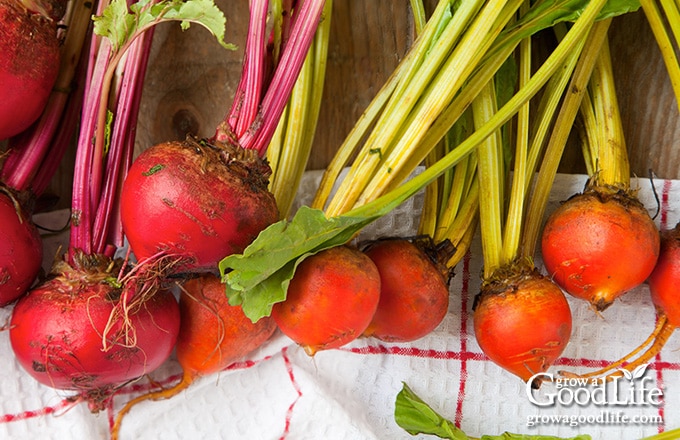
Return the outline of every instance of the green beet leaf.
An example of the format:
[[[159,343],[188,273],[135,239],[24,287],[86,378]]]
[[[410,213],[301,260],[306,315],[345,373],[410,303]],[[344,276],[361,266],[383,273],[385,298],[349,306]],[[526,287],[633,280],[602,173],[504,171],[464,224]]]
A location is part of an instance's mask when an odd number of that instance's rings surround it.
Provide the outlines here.
[[[440,415],[410,389],[404,382],[402,389],[396,396],[394,417],[397,424],[411,435],[424,434],[433,435],[443,439],[458,440],[476,440],[476,437],[469,437],[452,422]],[[499,435],[483,435],[480,440],[592,440],[590,435],[579,435],[575,437],[563,438],[551,436],[516,434],[506,432]]]
[[[254,322],[270,314],[273,304],[285,300],[287,288],[298,264],[308,256],[326,249],[346,243],[365,226],[374,220],[377,216],[360,217],[352,216],[340,216],[328,219],[322,211],[302,205],[290,222],[284,220],[276,223],[262,231],[253,243],[247,247],[243,254],[234,254],[223,259],[218,265],[222,278],[225,283],[230,304],[241,306],[246,316]]]
[[[398,425],[412,435],[423,434],[435,435],[441,438],[455,440],[469,440],[468,436],[451,422],[443,417],[435,411],[419,397],[404,382],[402,390],[398,393],[395,404],[395,420]]]
[[[217,40],[223,47],[234,50],[234,46],[224,41],[226,18],[220,9],[210,0],[163,0],[152,4],[150,0],[141,0],[133,4],[128,8],[126,0],[113,0],[104,10],[101,15],[93,17],[94,25],[94,32],[98,35],[106,37],[111,43],[114,52],[121,50],[132,42],[134,38],[153,26],[162,22],[179,21],[183,30],[187,29],[191,23],[197,23],[206,28]]]
[[[534,435],[518,434],[505,432],[499,435],[483,435],[480,440],[590,440],[592,439],[590,435],[578,435],[574,437],[560,437],[552,436]]]

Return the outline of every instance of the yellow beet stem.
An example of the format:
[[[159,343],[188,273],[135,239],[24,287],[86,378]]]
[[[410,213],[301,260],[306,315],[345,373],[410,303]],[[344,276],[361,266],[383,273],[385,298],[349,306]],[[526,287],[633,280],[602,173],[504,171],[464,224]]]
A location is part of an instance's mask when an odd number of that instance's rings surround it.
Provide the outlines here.
[[[476,231],[479,194],[479,185],[476,177],[477,159],[475,154],[470,154],[449,170],[425,188],[425,195],[419,228],[419,234],[430,236],[436,244],[448,240],[455,248],[455,254],[447,261],[448,267],[452,267],[458,263],[468,249],[471,242],[470,233]],[[452,149],[452,145],[457,145],[462,132],[467,136],[467,131],[457,123],[453,128],[431,152],[426,161],[426,165],[430,166]]]
[[[482,247],[484,262],[484,278],[488,279],[493,272],[503,264],[502,253],[502,234],[503,226],[501,222],[503,209],[503,197],[505,180],[503,170],[500,132],[497,130],[481,142],[477,148],[478,161],[479,195],[479,206]],[[489,82],[482,90],[477,98],[472,103],[475,127],[483,126],[496,112],[495,90],[493,82]]]
[[[490,120],[476,130],[455,148],[449,152],[442,158],[409,181],[403,183],[377,199],[364,205],[354,208],[345,215],[368,216],[391,209],[441,175],[447,170],[462,160],[475,149],[482,141],[514,116],[520,107],[535,95],[564,64],[565,60],[572,56],[574,52],[580,52],[584,39],[592,28],[596,17],[607,0],[594,0],[589,2],[564,38],[541,65],[526,85],[515,93],[498,111]],[[431,128],[422,144],[432,148],[450,128],[449,121],[440,120]]]
[[[424,192],[423,205],[419,220],[418,235],[426,235],[434,238],[438,225],[438,219],[441,208],[442,199],[447,189],[447,182],[450,181],[450,171],[448,171],[425,187]],[[426,166],[435,162],[442,155],[441,151],[444,147],[440,145],[432,150],[426,161]]]
[[[292,189],[297,188],[301,175],[305,168],[311,147],[311,143],[305,143],[305,131],[314,129],[307,122],[315,124],[315,120],[309,121],[311,110],[309,100],[313,91],[313,62],[311,51],[303,65],[286,107],[284,115],[280,120],[276,131],[277,135],[277,143],[270,143],[267,154],[272,170],[269,189],[275,196],[280,213],[280,218],[287,218],[295,193]]]
[[[440,67],[450,56],[451,47],[455,46],[482,2],[469,0],[462,2],[452,17],[448,17],[449,9],[449,2],[440,2],[432,17],[407,57],[407,65],[400,72],[398,83],[383,111],[370,133],[349,170],[347,177],[343,180],[335,196],[330,202],[326,211],[328,216],[335,216],[345,212],[353,207],[366,186],[376,180],[373,176],[377,168],[382,165],[384,158],[394,147],[394,142],[404,137],[405,121],[412,120],[409,116],[426,95],[426,91],[433,78],[440,72]],[[428,127],[433,119],[421,119],[420,124]],[[442,23],[447,24],[435,40]],[[454,87],[454,83],[447,82],[447,87]],[[446,81],[451,81],[450,77],[446,76]]]
[[[608,42],[605,38],[591,77],[587,95],[581,106],[581,113],[584,121],[583,128],[587,132],[584,137],[588,143],[588,156],[591,162],[588,167],[592,172],[591,177],[596,176],[596,181],[598,185],[613,186],[623,189],[628,189],[630,185],[630,169],[622,124],[617,100]]]
[[[437,226],[432,236],[436,242],[440,241],[446,238],[446,234],[452,224],[461,212],[462,205],[465,203],[470,192],[470,186],[468,182],[472,167],[472,174],[476,168],[476,164],[470,158],[475,155],[469,155],[466,160],[462,160],[454,169],[453,175],[447,182],[448,190],[441,198],[441,207],[438,214]]]
[[[473,239],[475,235],[477,228],[478,221],[475,220],[468,223],[466,228],[463,234],[460,238],[456,243],[456,251],[447,263],[447,267],[453,267],[459,263],[463,258],[470,247]]]
[[[665,14],[667,22],[670,28],[673,35],[677,40],[680,35],[680,12],[678,2],[675,0],[660,0],[661,6]]]
[[[587,174],[592,177],[597,171],[597,165],[596,160],[591,152],[592,146],[596,144],[596,140],[590,136],[598,131],[595,122],[596,120],[594,112],[593,104],[590,93],[585,93],[582,102],[580,111],[581,117],[576,121],[577,133],[578,134]]]
[[[327,62],[327,55],[331,20],[332,0],[326,0],[322,15],[323,19],[317,28],[315,36],[290,97],[286,110],[277,127],[275,137],[268,148],[267,152],[273,172],[269,189],[275,195],[281,218],[288,218],[296,193],[294,189],[298,188],[312,149],[322,99]]]
[[[403,157],[411,154],[417,148],[433,122],[450,103],[455,95],[462,87],[507,22],[511,19],[522,0],[499,0],[488,2],[475,18],[456,47],[438,73],[435,81],[421,97],[408,120],[408,125],[399,135],[397,144],[388,152],[387,156],[355,204],[360,205],[379,197],[392,179],[393,173],[398,172],[404,163]]]
[[[466,110],[479,91],[493,76],[515,49],[516,45],[512,44],[501,43],[493,53],[485,59],[485,64],[479,66],[459,93],[454,99],[439,115],[422,139],[417,147],[414,147],[409,159],[410,163],[417,163],[426,157],[426,152],[430,151],[449,131],[454,124],[458,123],[465,114]],[[406,179],[412,170],[408,166],[404,166],[401,170],[393,171],[390,185],[386,188],[388,192]],[[535,93],[533,89],[527,93]],[[511,39],[505,39],[507,41],[514,41]],[[553,70],[552,65],[548,69]]]
[[[411,64],[417,61],[418,57],[423,56],[425,51],[425,46],[416,42],[415,46],[397,66],[388,79],[356,122],[351,131],[345,139],[324,171],[321,181],[310,206],[317,209],[324,209],[333,190],[335,184],[345,166],[350,162],[361,146],[361,142],[379,118],[393,94],[399,82]],[[439,12],[443,13],[446,9],[442,8]]]
[[[607,34],[611,19],[606,19],[594,23],[586,40],[563,103],[556,120],[536,181],[535,190],[530,200],[526,219],[525,232],[521,245],[521,256],[530,257],[534,255],[548,198],[572,125],[580,106],[581,101],[600,51]]]
[[[465,84],[457,89],[456,85],[451,83],[451,77],[443,75],[437,79],[446,78],[446,92],[455,89],[451,99],[435,112],[426,113],[428,107],[421,103],[430,100],[438,82],[433,82],[424,94],[419,104],[408,115],[407,124],[397,127],[393,125],[387,128],[395,131],[399,143],[395,146],[373,143],[382,123],[377,118],[384,118],[384,113],[390,113],[388,101],[393,102],[399,94],[395,92],[392,96],[381,95],[383,108],[375,109],[371,103],[370,121],[362,116],[360,133],[354,129],[350,136],[352,143],[345,142],[334,159],[333,172],[326,172],[313,206],[322,209],[328,200],[328,195],[343,167],[348,164],[353,154],[357,156],[331,202],[326,209],[326,215],[331,216],[360,208],[363,203],[370,203],[374,196],[369,196],[370,191],[376,191],[377,195],[393,191],[406,180],[417,166],[441,140],[461,116],[482,87],[489,81],[519,43],[523,28],[519,26],[494,39],[495,46],[477,45],[478,50],[483,53],[475,66],[465,74]],[[526,89],[519,92],[495,120],[505,119],[501,124],[506,122],[518,110],[513,107],[534,95],[551,78],[559,70],[563,69],[564,60],[572,57],[571,51],[583,42],[576,41],[584,32],[584,26],[592,26],[593,16],[589,9],[585,17],[580,17],[570,31],[567,43],[557,48],[557,54],[553,54],[539,70]],[[458,162],[476,147],[471,144],[487,135],[474,133],[468,145],[467,139],[447,154],[447,163]],[[527,174],[531,174],[539,157],[537,145],[533,144],[529,154]],[[506,6],[498,16],[498,22],[510,19],[520,2]],[[407,62],[415,64],[411,51],[397,69],[408,70],[403,65]],[[364,136],[369,138],[358,153],[359,143]],[[437,20],[431,20],[425,28],[423,35],[435,25],[430,24]],[[437,48],[446,33],[445,29],[432,51]],[[362,199],[356,199],[356,191],[362,191]],[[399,80],[409,77],[404,73],[399,73]],[[598,1],[592,8],[601,8],[602,3]],[[375,166],[380,166],[379,174],[374,174]],[[430,67],[433,58],[428,58],[426,66]],[[387,154],[391,155],[389,159],[380,159]],[[435,69],[444,70],[442,66],[434,66]],[[456,46],[460,48],[463,44],[462,40]],[[543,119],[549,126],[552,121]],[[371,127],[371,121],[376,122],[375,127]],[[459,16],[460,8],[454,15]],[[476,17],[484,15],[480,11]],[[420,48],[418,40],[415,47]],[[480,40],[478,33],[475,39]],[[539,127],[546,132],[547,128]]]
[[[455,123],[459,121],[461,117],[465,117],[465,112],[472,100],[476,97],[480,90],[493,76],[514,49],[514,46],[509,46],[489,60],[482,68],[478,70],[456,97],[451,104],[447,106],[437,118],[421,140],[417,148],[415,148],[410,158],[413,163],[423,159],[424,152],[430,151],[447,133]],[[402,170],[392,172],[392,182],[389,186],[390,189],[394,187],[400,182],[404,181],[408,176],[410,171],[407,167],[403,167]],[[466,133],[470,135],[474,133]]]
[[[614,80],[614,76],[608,42],[605,38],[600,57],[595,67],[597,77],[601,84],[602,90],[597,96],[603,99],[602,105],[597,107],[601,111],[600,120],[604,121],[604,132],[600,150],[603,166],[602,171],[602,178],[604,182],[619,185],[627,189],[630,185],[630,168],[623,127],[621,119]],[[609,170],[604,168],[604,164],[610,164]]]
[[[514,173],[512,177],[512,185],[510,191],[507,218],[505,222],[502,241],[502,251],[501,261],[506,262],[512,261],[517,256],[522,229],[522,218],[524,211],[525,193],[527,189],[526,181],[531,178],[527,174],[529,141],[530,113],[530,100],[519,108],[517,119]],[[531,38],[525,38],[520,42],[518,68],[518,84],[521,89],[531,78]],[[519,10],[523,15],[529,8],[529,4],[525,1]]]
[[[424,44],[420,45],[416,43],[414,47],[398,65],[354,125],[351,131],[337,150],[331,161],[324,171],[321,181],[310,206],[317,209],[324,209],[332,192],[334,185],[342,171],[359,149],[361,141],[380,116],[402,77],[403,73],[408,70],[408,66],[424,53],[427,48]],[[417,35],[421,35],[427,22],[422,1],[416,0],[411,0],[411,5],[414,17],[414,21]],[[446,11],[442,4],[433,17],[433,21]],[[437,30],[433,27],[432,32]],[[420,46],[421,50],[417,50]]]
[[[280,0],[270,2],[270,16],[272,23],[272,39],[273,46],[272,57],[275,64],[279,63],[283,38],[283,24],[284,20],[283,15],[283,2]]]
[[[662,55],[676,99],[676,103],[680,106],[680,66],[675,51],[675,46],[664,24],[667,20],[671,27],[676,43],[680,37],[680,20],[677,3],[673,1],[666,1],[662,2],[666,19],[666,21],[662,15],[656,3],[652,0],[641,0],[640,3],[644,12]]]
[[[526,181],[527,186],[526,191],[533,180],[536,171],[551,129],[552,129],[557,109],[561,103],[563,94],[570,80],[583,46],[583,40],[576,49],[567,56],[559,70],[550,79],[545,89],[535,115],[532,128],[531,143],[528,155],[526,172],[529,177]],[[566,35],[566,28],[563,24],[559,24],[554,27],[558,31],[563,29]]]
[[[360,117],[355,123],[354,127],[345,139],[334,155],[331,161],[324,171],[322,178],[313,200],[310,205],[312,208],[321,209],[325,208],[334,186],[345,166],[350,163],[352,157],[357,151],[360,146],[361,139],[362,139],[379,116],[387,102],[397,83],[400,71],[406,67],[401,64],[399,65]]]
[[[460,243],[465,242],[465,237],[470,231],[476,229],[478,221],[479,197],[479,188],[478,179],[475,179],[474,183],[467,194],[455,218],[444,232],[437,236],[437,242],[449,239],[453,245],[460,248]]]
[[[426,14],[423,2],[422,0],[410,0],[410,4],[412,12],[414,19],[414,23],[416,35],[420,35],[427,22]]]
[[[269,190],[276,195],[272,189],[273,187],[273,183],[277,178],[277,171],[279,167],[279,162],[282,154],[283,146],[285,142],[285,130],[286,122],[289,116],[292,99],[295,92],[295,86],[291,94],[291,100],[282,112],[279,122],[273,134],[267,149],[267,159],[272,170],[272,175],[270,178]],[[298,77],[298,81],[304,74],[305,67],[304,64]]]

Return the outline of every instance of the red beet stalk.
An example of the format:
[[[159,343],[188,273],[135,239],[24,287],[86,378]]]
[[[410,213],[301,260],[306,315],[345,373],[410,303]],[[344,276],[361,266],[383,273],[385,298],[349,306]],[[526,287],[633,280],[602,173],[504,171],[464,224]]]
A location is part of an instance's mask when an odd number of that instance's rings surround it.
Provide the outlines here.
[[[226,121],[218,126],[213,140],[226,141],[233,138],[234,133],[243,148],[256,150],[263,157],[289,97],[310,46],[323,10],[324,1],[316,0],[305,0],[297,3],[293,16],[289,35],[271,81],[261,102],[257,100],[258,94],[249,92],[258,88],[257,82],[261,82],[264,75],[264,62],[265,42],[263,33],[257,32],[251,33],[256,37],[255,44],[248,46],[253,51],[247,55],[241,82],[230,113]],[[267,9],[268,1],[253,1],[254,18],[264,21],[265,16],[262,11]],[[251,22],[251,28],[261,29],[264,25]],[[239,98],[240,94],[244,97],[242,102]],[[252,123],[258,123],[257,127],[253,127]],[[233,119],[238,120],[234,126]],[[259,63],[251,62],[258,59]],[[262,109],[257,112],[258,107]]]

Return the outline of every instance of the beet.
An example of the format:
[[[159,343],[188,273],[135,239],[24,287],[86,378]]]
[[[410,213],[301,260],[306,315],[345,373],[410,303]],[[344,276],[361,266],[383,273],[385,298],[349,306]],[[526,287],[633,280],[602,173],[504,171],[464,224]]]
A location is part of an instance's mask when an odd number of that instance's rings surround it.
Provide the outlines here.
[[[546,371],[562,353],[570,340],[572,327],[572,317],[569,305],[561,289],[547,277],[543,276],[536,270],[520,270],[484,283],[480,292],[475,299],[473,316],[475,337],[483,352],[496,364],[527,382],[534,374]],[[540,385],[531,383],[535,387]]]
[[[134,162],[124,182],[121,198],[121,212],[123,227],[133,252],[140,261],[158,254],[175,255],[191,260],[183,269],[213,269],[221,259],[230,254],[242,252],[264,228],[278,220],[278,209],[274,197],[267,189],[268,177],[271,173],[267,164],[258,157],[256,152],[217,142],[218,146],[189,138],[183,142],[169,142],[156,145],[144,151]]]
[[[660,241],[657,227],[642,204],[636,199],[620,191],[611,192],[603,188],[592,187],[571,198],[550,215],[545,225],[541,240],[543,258],[547,271],[564,290],[573,296],[587,301],[598,311],[603,311],[624,293],[644,282],[653,270],[659,254]]]
[[[32,3],[33,10],[27,9],[23,2],[16,0],[0,0],[0,85],[0,139],[6,139],[23,131],[36,121],[46,105],[59,71],[60,59],[59,41],[57,37],[57,22],[65,11],[66,1],[60,0]]]
[[[274,304],[271,315],[281,331],[301,346],[311,356],[319,351],[340,347],[358,338],[367,328],[377,308],[380,295],[380,275],[375,265],[366,255],[355,248],[347,246],[337,246],[322,251],[302,260],[289,284],[285,301]]]
[[[632,373],[638,368],[642,368],[656,357],[663,349],[672,335],[680,324],[680,304],[677,286],[680,279],[680,223],[673,228],[660,231],[660,252],[654,268],[647,280],[651,298],[656,310],[656,322],[653,330],[648,337],[629,353],[599,369],[585,374],[577,374],[567,371],[561,371],[562,376],[587,378],[596,377],[603,380],[609,380],[624,375],[626,371]]]
[[[56,275],[28,293],[18,301],[13,311],[9,329],[11,345],[18,361],[30,375],[43,384],[57,389],[77,391],[89,402],[92,411],[99,411],[117,387],[152,371],[161,365],[170,355],[176,342],[179,329],[179,306],[174,296],[167,290],[158,291],[140,306],[127,312],[128,325],[124,325],[122,320],[110,320],[118,303],[121,289],[114,281],[117,267],[109,260],[102,257],[82,257],[83,266],[75,269],[63,262],[55,265]]]
[[[20,205],[8,192],[0,192],[0,238],[0,306],[4,306],[12,302],[25,293],[33,283],[40,271],[43,255],[42,241],[37,229]]]
[[[125,404],[118,414],[112,430],[112,440],[119,438],[119,431],[124,417],[136,404],[150,399],[158,400],[171,398],[186,389],[201,377],[216,373],[225,369],[234,362],[244,357],[265,343],[274,333],[277,327],[272,318],[266,317],[254,323],[243,313],[241,307],[230,305],[219,277],[208,272],[187,281],[182,287],[180,297],[180,311],[181,323],[176,348],[177,360],[183,371],[181,380],[171,387],[153,391],[136,397]]]
[[[380,300],[376,311],[364,335],[391,342],[408,342],[424,337],[435,329],[443,320],[448,310],[449,300],[449,271],[446,266],[431,258],[425,250],[425,239],[414,242],[404,239],[394,238],[377,241],[369,245],[364,251],[375,264],[380,274],[381,285]]]

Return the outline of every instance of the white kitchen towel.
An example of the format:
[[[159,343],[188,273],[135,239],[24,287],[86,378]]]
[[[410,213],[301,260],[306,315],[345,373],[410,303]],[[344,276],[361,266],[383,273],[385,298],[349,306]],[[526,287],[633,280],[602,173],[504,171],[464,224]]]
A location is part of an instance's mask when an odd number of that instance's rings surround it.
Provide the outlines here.
[[[432,334],[411,343],[386,343],[365,337],[339,349],[319,352],[312,358],[279,332],[264,346],[220,373],[200,379],[187,390],[166,401],[147,401],[134,407],[122,424],[121,440],[146,438],[179,439],[343,439],[352,440],[434,438],[424,435],[413,437],[397,426],[394,420],[394,401],[404,382],[433,408],[472,436],[507,432],[564,436],[590,434],[593,439],[617,439],[632,440],[680,427],[680,356],[677,336],[673,335],[662,352],[646,369],[643,377],[621,380],[613,387],[599,388],[591,384],[564,383],[560,388],[548,383],[530,397],[524,382],[487,360],[474,339],[471,315],[472,301],[479,287],[482,262],[478,237],[452,278],[450,308],[447,317]],[[92,415],[85,404],[73,402],[72,393],[55,390],[37,383],[15,362],[6,331],[0,332],[0,353],[5,361],[0,380],[0,439],[108,439],[115,412],[129,399],[159,385],[168,386],[179,380],[180,369],[173,358],[151,375],[121,389],[109,409]],[[573,332],[569,345],[549,373],[563,368],[584,373],[621,357],[645,339],[654,327],[655,313],[645,284],[626,294],[599,316],[582,301],[568,297],[573,312]],[[652,214],[660,208],[656,221],[661,228],[672,228],[680,219],[680,181],[654,180],[660,206],[648,179],[635,180],[642,201]],[[422,200],[418,195],[365,229],[361,238],[415,234]],[[579,175],[558,175],[552,192],[548,213],[571,195],[582,190],[587,177]],[[320,172],[307,172],[301,185],[297,204],[308,203],[320,178]],[[66,211],[37,215],[36,222],[49,227],[63,226],[69,217]],[[45,235],[47,268],[59,244],[66,244],[66,233]],[[11,306],[0,311],[2,319],[9,320]],[[543,269],[539,254],[536,265]]]

